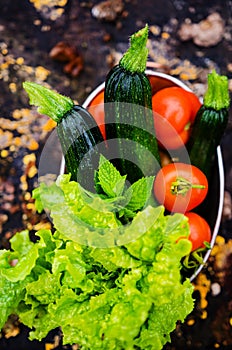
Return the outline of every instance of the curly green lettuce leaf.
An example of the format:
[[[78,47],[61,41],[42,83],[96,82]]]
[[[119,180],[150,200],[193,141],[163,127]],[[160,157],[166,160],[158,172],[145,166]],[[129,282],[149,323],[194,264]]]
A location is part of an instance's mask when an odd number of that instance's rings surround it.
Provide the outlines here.
[[[120,247],[111,247],[106,249],[102,248],[96,248],[92,250],[90,255],[92,256],[95,261],[102,263],[100,264],[109,271],[115,271],[121,268],[127,269],[136,267],[141,265],[143,263],[142,262],[134,258],[125,250]]]
[[[72,311],[75,309],[75,317],[70,317],[74,313],[68,314],[64,308],[66,302],[65,298],[58,300],[56,305],[53,306],[53,313],[61,317],[60,321],[63,325],[62,329],[64,337],[64,343],[73,343],[74,338],[76,343],[83,344],[88,349],[107,349],[104,345],[103,339],[104,325],[109,317],[113,305],[123,297],[122,292],[115,288],[107,289],[103,294],[92,296],[86,301],[81,304],[76,302],[74,299],[69,301],[73,303]]]
[[[16,282],[24,279],[28,276],[35,265],[39,254],[38,251],[38,247],[31,242],[29,236],[28,232],[29,231],[25,230],[12,237],[10,241],[12,250],[4,250],[0,251],[0,267],[1,269],[0,274],[8,280],[12,282]]]
[[[131,239],[129,241],[125,246],[127,250],[131,255],[140,260],[150,262],[154,261],[156,255],[158,251],[162,246],[165,234],[165,225],[167,220],[164,214],[164,207],[160,206],[155,208],[149,206],[137,215],[132,222],[132,223],[127,229],[125,233],[131,235]],[[143,229],[146,222],[146,230],[139,236],[135,238],[135,232],[138,232],[138,228]]]
[[[174,331],[177,320],[183,321],[193,308],[192,285],[188,279],[184,280],[181,274],[181,259],[191,251],[191,244],[188,240],[189,230],[186,217],[182,214],[165,215],[163,206],[154,207],[149,205],[135,213],[130,222],[123,225],[118,219],[115,212],[115,204],[110,203],[107,197],[100,197],[85,191],[78,183],[71,181],[69,176],[65,175],[59,177],[55,184],[40,187],[40,192],[36,191],[35,198],[41,210],[44,206],[49,210],[55,229],[54,234],[49,230],[41,230],[37,232],[38,239],[34,244],[30,241],[28,232],[17,233],[11,241],[12,251],[0,251],[0,306],[1,325],[3,325],[10,313],[15,312],[24,324],[31,328],[30,339],[43,339],[53,328],[62,327],[64,344],[76,343],[86,349],[106,350],[111,349],[118,350],[122,349],[161,350],[164,344],[170,340],[170,332]],[[104,245],[99,246],[99,238],[103,239]],[[137,205],[135,199],[134,204],[133,211]]]
[[[157,230],[157,237],[159,234],[159,230],[157,225],[159,225],[159,220],[163,221],[162,220],[164,210],[163,206],[156,207],[148,206],[143,210],[138,212],[133,219],[128,225],[124,225],[123,230],[120,235],[116,241],[117,245],[122,245],[126,247],[130,253],[130,254],[136,256],[134,257],[140,258],[139,252],[140,252],[142,248],[146,249],[146,247],[148,248],[149,243],[146,246],[142,247],[143,243],[143,238],[144,234],[146,237],[150,236],[148,232],[154,228],[155,232]],[[157,238],[154,234],[154,242],[153,246],[155,246],[157,241],[156,238]],[[133,253],[133,248],[138,251]],[[131,250],[128,249],[128,243]],[[145,249],[144,252],[145,254]]]
[[[48,187],[45,183],[41,183],[39,187],[33,190],[33,197],[35,200],[35,204],[36,210],[40,213],[45,209],[46,209],[50,210],[52,206],[62,205],[63,201],[63,195],[62,190],[55,184],[57,183],[53,183],[49,186]]]
[[[194,306],[194,302],[192,296],[193,291],[193,287],[188,279],[183,284],[179,284],[180,292],[176,298],[175,293],[169,294],[169,299],[167,303],[160,305],[155,302],[150,310],[148,321],[146,325],[141,326],[140,337],[135,340],[134,344],[140,349],[146,349],[161,350],[166,343],[171,341],[170,336],[171,332],[175,329],[177,320],[183,322],[188,314],[190,314]]]
[[[60,280],[62,275],[57,273],[53,275],[50,271],[46,270],[43,274],[41,274],[37,280],[33,281],[29,284],[27,285],[26,290],[26,298],[30,300],[30,296],[41,304],[46,304],[53,303],[59,295],[61,290],[61,285]]]
[[[17,308],[21,300],[23,300],[25,295],[25,286],[27,285],[27,281],[26,279],[22,281],[22,280],[16,282],[12,282],[5,277],[3,277],[0,272],[0,329],[2,328],[7,320],[8,316],[13,313]]]

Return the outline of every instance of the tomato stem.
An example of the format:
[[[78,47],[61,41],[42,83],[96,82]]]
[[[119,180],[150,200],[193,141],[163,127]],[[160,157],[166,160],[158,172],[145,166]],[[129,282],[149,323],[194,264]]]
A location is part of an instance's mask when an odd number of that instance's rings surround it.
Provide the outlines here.
[[[204,258],[203,260],[204,255],[209,247],[205,246],[206,247],[198,248],[197,250],[193,251],[189,254],[183,259],[183,266],[187,269],[193,269],[200,267],[198,266],[204,263]],[[205,241],[204,243],[206,243]]]
[[[185,125],[184,130],[187,131],[189,130],[191,126],[191,122],[190,121]]]
[[[188,269],[191,269],[199,267],[199,265],[203,264],[203,257],[201,255],[201,251],[199,250],[192,252],[184,258],[183,262],[183,266]]]
[[[189,190],[193,188],[204,189],[205,187],[205,185],[197,184],[193,184],[189,181],[186,179],[182,177],[178,177],[177,176],[176,181],[172,182],[170,190],[171,194],[176,195],[186,195],[186,194]]]

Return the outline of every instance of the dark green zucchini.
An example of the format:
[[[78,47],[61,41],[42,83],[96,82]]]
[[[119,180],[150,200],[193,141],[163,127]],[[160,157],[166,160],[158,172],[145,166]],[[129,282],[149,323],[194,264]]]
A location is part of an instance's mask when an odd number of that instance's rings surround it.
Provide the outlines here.
[[[146,46],[148,35],[148,25],[131,36],[129,48],[120,60],[119,64],[111,69],[106,78],[104,100],[106,135],[109,147],[109,151],[113,157],[112,161],[123,175],[126,174],[129,181],[133,182],[144,176],[154,175],[159,167],[160,159],[158,150],[158,146],[155,134],[154,123],[152,109],[152,97],[151,86],[148,78],[145,73],[148,50]]]
[[[221,76],[214,71],[208,75],[208,85],[207,90],[204,96],[203,103],[196,116],[194,123],[192,127],[190,139],[187,146],[191,163],[201,169],[209,179],[215,159],[216,151],[217,147],[220,143],[228,122],[230,100],[228,86],[228,78],[225,76]]]
[[[45,114],[52,118],[57,124],[56,129],[65,159],[66,171],[71,174],[71,179],[80,183],[84,187],[90,190],[93,190],[94,184],[94,171],[98,169],[100,153],[105,153],[105,144],[101,132],[94,119],[86,109],[78,105],[74,105],[74,102],[69,98],[61,95],[56,92],[35,83],[29,82],[25,82],[23,86],[30,98],[30,103],[39,107],[38,110],[40,113]]]

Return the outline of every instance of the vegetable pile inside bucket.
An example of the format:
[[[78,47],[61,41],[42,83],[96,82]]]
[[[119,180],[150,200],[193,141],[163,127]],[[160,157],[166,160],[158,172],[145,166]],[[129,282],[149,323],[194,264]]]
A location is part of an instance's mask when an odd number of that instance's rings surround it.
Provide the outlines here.
[[[42,183],[32,191],[38,213],[46,211],[52,220],[53,230],[42,229],[36,232],[36,241],[32,243],[28,229],[17,233],[10,240],[11,250],[0,250],[0,328],[11,314],[16,314],[21,322],[30,328],[30,339],[42,340],[52,330],[58,327],[62,328],[63,344],[78,344],[81,349],[100,350],[150,349],[161,350],[170,339],[170,334],[175,328],[177,320],[183,322],[194,308],[193,288],[189,275],[202,264],[204,255],[211,246],[211,227],[200,211],[200,207],[207,197],[210,188],[212,168],[215,160],[216,150],[227,124],[229,103],[228,79],[213,71],[208,77],[208,88],[202,104],[193,93],[180,88],[164,88],[153,95],[149,78],[146,74],[148,25],[130,37],[130,45],[117,66],[113,67],[106,78],[104,96],[104,129],[96,114],[92,115],[88,109],[75,104],[73,100],[35,82],[25,82],[23,86],[29,96],[31,104],[37,106],[39,113],[49,115],[56,123],[56,129],[65,161],[66,171],[50,184]],[[186,150],[189,162],[182,159],[174,160],[170,155],[173,149]],[[169,158],[168,164],[161,163],[164,152]],[[211,140],[205,130],[210,127]]]

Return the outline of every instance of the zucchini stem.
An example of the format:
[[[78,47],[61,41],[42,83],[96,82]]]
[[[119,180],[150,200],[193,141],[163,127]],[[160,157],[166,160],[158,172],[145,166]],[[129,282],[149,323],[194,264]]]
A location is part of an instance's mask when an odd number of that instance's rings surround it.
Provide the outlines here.
[[[172,182],[170,190],[171,194],[176,195],[186,195],[186,194],[190,189],[195,188],[200,189],[204,189],[205,187],[204,185],[198,184],[193,184],[189,181],[186,179],[181,177],[177,177],[175,181]]]
[[[23,82],[23,87],[26,91],[29,97],[29,101],[31,105],[34,105],[38,107],[38,112],[46,115],[56,122],[59,123],[66,113],[72,109],[74,105],[74,103],[71,98],[62,95],[52,90],[34,82],[30,82],[26,81],[27,82]]]
[[[228,85],[228,77],[217,74],[215,70],[213,70],[212,73],[208,74],[208,87],[206,92],[204,96],[204,106],[208,108],[211,108],[217,111],[222,110],[220,109],[228,108],[230,104],[230,99]]]
[[[149,29],[147,23],[146,26],[137,32],[133,34],[130,38],[130,46],[126,52],[124,54],[119,63],[119,66],[132,73],[142,73],[145,71],[146,67],[147,60],[148,54],[148,49],[146,46],[148,38],[148,33]]]

